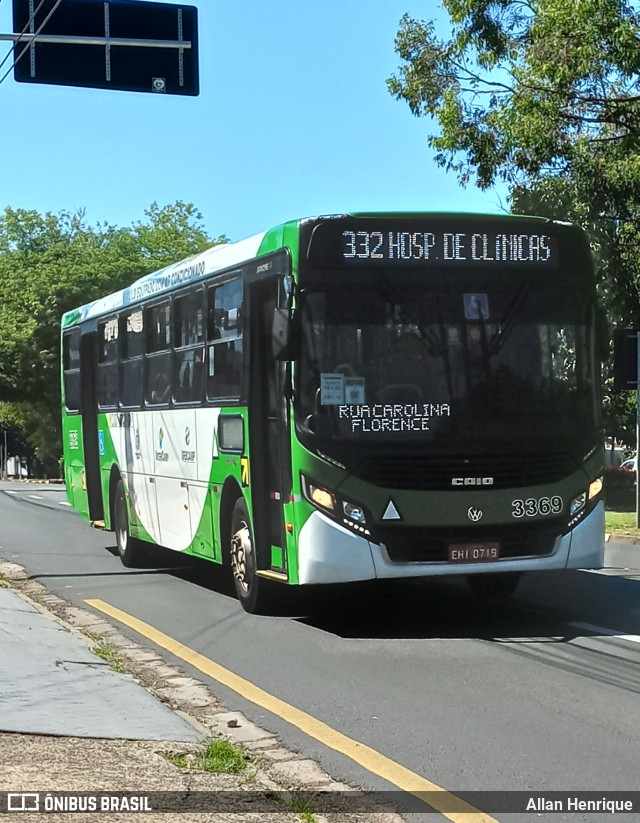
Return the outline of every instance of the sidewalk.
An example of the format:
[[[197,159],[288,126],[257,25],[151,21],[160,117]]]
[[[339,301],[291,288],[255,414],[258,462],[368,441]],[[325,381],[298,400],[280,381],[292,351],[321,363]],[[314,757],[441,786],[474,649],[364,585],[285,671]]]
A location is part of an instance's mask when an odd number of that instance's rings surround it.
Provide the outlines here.
[[[169,793],[169,808],[185,809],[178,812],[95,812],[101,821],[130,821],[138,819],[151,823],[224,823],[228,820],[237,823],[288,823],[299,818],[312,823],[325,819],[314,810],[313,797],[335,792],[333,821],[374,820],[378,823],[397,823],[401,819],[389,809],[381,810],[356,790],[332,780],[317,764],[283,748],[275,736],[249,722],[240,712],[229,712],[204,684],[186,676],[179,668],[167,665],[160,656],[131,642],[98,614],[73,607],[32,580],[15,564],[0,561],[0,811],[7,810],[8,792],[38,793],[40,813],[16,812],[1,816],[6,820],[80,823],[94,814],[53,811],[42,814],[45,794],[50,805],[52,793]],[[211,740],[231,740],[247,766],[238,774],[214,773],[195,767],[197,756]],[[209,811],[190,812],[197,797]],[[337,810],[346,799],[344,814]]]

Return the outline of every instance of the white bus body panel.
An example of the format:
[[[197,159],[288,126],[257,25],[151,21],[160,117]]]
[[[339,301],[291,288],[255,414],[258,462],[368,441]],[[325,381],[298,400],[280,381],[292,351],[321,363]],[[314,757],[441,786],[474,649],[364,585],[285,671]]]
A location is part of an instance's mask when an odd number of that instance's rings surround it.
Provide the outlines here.
[[[180,409],[134,412],[126,416],[130,422],[126,425],[119,425],[117,415],[110,416],[110,429],[120,468],[126,479],[132,507],[141,526],[156,543],[170,549],[184,552],[191,544],[201,519],[207,497],[213,457],[218,455],[216,433],[220,408]]]

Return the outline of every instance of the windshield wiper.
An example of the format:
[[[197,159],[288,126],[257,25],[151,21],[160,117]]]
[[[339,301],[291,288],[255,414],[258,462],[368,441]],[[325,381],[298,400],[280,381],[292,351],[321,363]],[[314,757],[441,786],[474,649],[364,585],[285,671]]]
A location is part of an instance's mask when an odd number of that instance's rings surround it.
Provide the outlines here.
[[[516,319],[521,306],[528,296],[534,285],[530,280],[521,285],[514,296],[490,341],[489,340],[488,349],[490,355],[495,355],[501,350],[516,325]]]

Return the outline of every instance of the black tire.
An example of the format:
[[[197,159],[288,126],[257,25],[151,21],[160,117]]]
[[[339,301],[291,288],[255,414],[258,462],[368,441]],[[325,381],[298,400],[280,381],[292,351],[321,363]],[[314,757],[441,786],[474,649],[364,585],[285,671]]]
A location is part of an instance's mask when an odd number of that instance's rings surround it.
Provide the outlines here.
[[[117,483],[114,502],[114,527],[118,552],[123,566],[130,568],[143,566],[148,557],[148,552],[144,543],[131,536],[127,504],[124,484],[121,478]]]
[[[257,560],[251,527],[245,502],[243,498],[239,498],[235,503],[232,514],[229,541],[229,556],[236,594],[244,610],[249,613],[256,614],[263,614],[269,611],[273,601],[272,588],[269,581],[257,576]]]
[[[503,600],[508,598],[514,594],[519,584],[522,574],[514,572],[508,573],[495,573],[471,575],[467,577],[468,584],[474,593],[481,597],[486,599]]]

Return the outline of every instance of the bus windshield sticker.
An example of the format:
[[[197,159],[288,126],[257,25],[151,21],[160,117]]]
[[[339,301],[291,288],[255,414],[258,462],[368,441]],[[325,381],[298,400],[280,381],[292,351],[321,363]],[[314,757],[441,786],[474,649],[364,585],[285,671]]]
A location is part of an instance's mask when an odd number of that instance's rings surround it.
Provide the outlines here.
[[[465,320],[485,321],[489,320],[489,303],[487,294],[469,294],[465,293],[463,296],[464,302]]]
[[[365,377],[345,376],[345,397],[344,401],[346,404],[359,405],[364,404],[365,400]]]
[[[321,373],[321,405],[343,405],[345,401],[345,375],[341,373]]]

